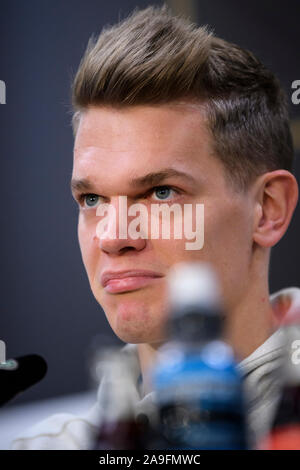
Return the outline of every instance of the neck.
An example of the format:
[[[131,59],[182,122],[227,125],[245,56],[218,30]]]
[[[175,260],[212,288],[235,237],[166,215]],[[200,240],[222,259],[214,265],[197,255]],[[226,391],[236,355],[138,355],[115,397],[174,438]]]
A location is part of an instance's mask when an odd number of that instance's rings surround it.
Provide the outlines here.
[[[257,349],[261,345],[265,342],[278,326],[269,298],[268,273],[268,263],[265,258],[265,254],[258,249],[258,253],[254,254],[254,260],[262,262],[253,262],[249,276],[247,280],[247,286],[240,297],[232,307],[227,309],[226,313],[225,338],[233,347],[238,361],[243,360]]]
[[[143,391],[143,395],[145,395],[152,391],[153,389],[151,382],[151,378],[149,374],[153,368],[157,358],[157,352],[158,348],[163,344],[159,343],[151,344],[142,343],[137,345],[138,354],[140,365],[142,375]]]
[[[266,341],[276,328],[276,324],[274,320],[274,314],[269,299],[269,294],[267,290],[256,291],[253,296],[249,290],[247,297],[243,299],[243,303],[236,306],[228,317],[226,324],[225,333],[224,337],[233,347],[238,361],[243,360],[258,348],[262,344]]]

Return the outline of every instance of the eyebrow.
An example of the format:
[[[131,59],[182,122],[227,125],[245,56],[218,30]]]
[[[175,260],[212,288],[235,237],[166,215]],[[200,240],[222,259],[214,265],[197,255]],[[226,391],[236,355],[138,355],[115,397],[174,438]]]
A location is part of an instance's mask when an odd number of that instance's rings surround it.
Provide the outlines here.
[[[172,177],[184,177],[187,181],[191,182],[196,183],[196,180],[190,175],[184,172],[172,168],[168,168],[157,172],[153,172],[149,173],[144,176],[132,179],[129,184],[135,187],[139,187],[149,185],[155,185],[159,184],[166,179]]]
[[[195,179],[190,175],[184,172],[172,168],[168,168],[157,172],[152,172],[145,175],[141,177],[130,179],[129,186],[137,188],[147,186],[153,186],[157,185],[161,183],[166,179],[172,177],[180,177],[185,179],[189,182],[195,184],[197,183]],[[83,191],[90,191],[92,192],[94,188],[92,183],[87,179],[71,179],[71,189],[72,193]]]
[[[93,186],[91,182],[87,179],[72,179],[71,181],[70,188],[71,186],[71,191],[73,194],[77,192],[84,191],[91,191],[93,190]]]

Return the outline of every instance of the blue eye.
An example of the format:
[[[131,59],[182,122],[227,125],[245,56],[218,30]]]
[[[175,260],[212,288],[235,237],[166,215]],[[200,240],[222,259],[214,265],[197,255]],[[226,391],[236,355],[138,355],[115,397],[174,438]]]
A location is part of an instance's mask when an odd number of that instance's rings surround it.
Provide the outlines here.
[[[85,195],[84,196],[84,201],[88,207],[95,207],[99,200],[99,196],[98,196],[94,194],[87,194]]]
[[[161,186],[163,187],[159,187],[154,190],[154,193],[158,199],[163,200],[167,199],[170,196],[172,189],[166,186]]]

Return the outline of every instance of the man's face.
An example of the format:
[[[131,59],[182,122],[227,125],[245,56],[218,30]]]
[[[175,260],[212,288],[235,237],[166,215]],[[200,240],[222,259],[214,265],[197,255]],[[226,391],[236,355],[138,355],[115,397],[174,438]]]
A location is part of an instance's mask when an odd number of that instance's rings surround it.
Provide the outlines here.
[[[249,194],[238,193],[228,184],[222,163],[212,155],[210,139],[200,111],[184,105],[129,106],[121,109],[106,107],[91,107],[82,116],[75,140],[74,155],[73,179],[89,181],[90,187],[77,184],[73,194],[78,201],[81,197],[79,208],[78,235],[83,260],[94,296],[102,307],[113,330],[123,341],[131,343],[153,343],[163,341],[165,320],[168,312],[166,278],[169,268],[178,262],[202,260],[212,263],[220,278],[227,310],[235,308],[246,293],[252,245],[252,227],[253,201]],[[178,239],[151,239],[113,238],[109,236],[99,240],[96,234],[96,228],[100,218],[96,213],[100,203],[108,203],[115,207],[118,215],[119,196],[127,196],[128,207],[135,203],[144,203],[150,215],[151,204],[194,204],[204,204],[204,247],[199,250],[186,250],[186,238]],[[114,223],[109,219],[107,234]],[[116,220],[118,231],[118,216]]]

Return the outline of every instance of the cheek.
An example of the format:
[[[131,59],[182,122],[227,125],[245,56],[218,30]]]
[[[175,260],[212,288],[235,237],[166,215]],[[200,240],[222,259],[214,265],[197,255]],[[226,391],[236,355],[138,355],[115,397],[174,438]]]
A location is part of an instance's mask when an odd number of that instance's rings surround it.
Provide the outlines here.
[[[83,262],[90,282],[93,277],[97,262],[97,251],[99,254],[99,247],[97,250],[97,242],[93,239],[94,233],[92,230],[87,228],[83,222],[79,218],[78,229],[78,238]]]
[[[242,201],[235,204],[225,201],[225,203],[218,201],[213,205],[207,205],[205,214],[205,242],[204,247],[217,252],[220,254],[224,252],[224,256],[235,256],[243,254],[251,241],[251,228],[250,207],[248,210],[246,204]]]
[[[193,261],[198,258],[201,258],[201,254],[203,250],[186,250],[186,243],[190,241],[184,239],[180,240],[169,239],[171,240],[152,240],[152,249],[155,254],[155,257],[160,265],[164,266],[167,271],[171,266],[177,263],[184,261],[186,262]]]
[[[223,207],[220,204],[220,209],[217,211],[207,209],[205,223],[205,241],[202,255],[203,259],[213,264],[219,275],[226,295],[230,295],[233,290],[237,292],[245,287],[249,275],[252,250],[252,229],[251,218],[246,211],[245,206]]]

